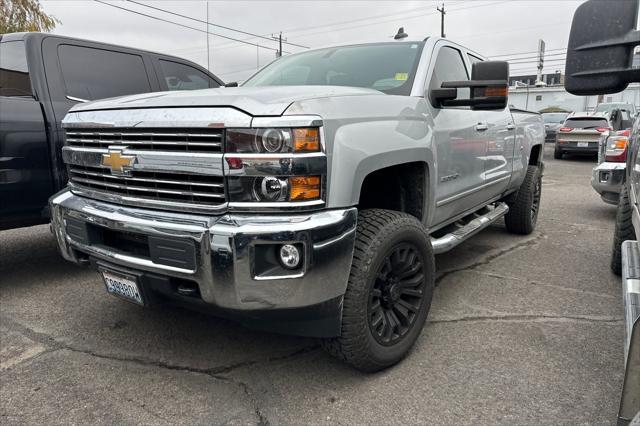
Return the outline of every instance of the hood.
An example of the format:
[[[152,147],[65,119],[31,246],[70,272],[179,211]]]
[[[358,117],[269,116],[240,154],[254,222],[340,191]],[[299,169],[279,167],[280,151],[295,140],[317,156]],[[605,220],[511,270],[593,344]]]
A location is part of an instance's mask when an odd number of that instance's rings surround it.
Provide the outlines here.
[[[72,112],[100,110],[149,108],[176,107],[233,107],[254,116],[269,116],[282,115],[291,103],[309,99],[340,96],[370,95],[374,94],[385,95],[381,92],[373,89],[338,86],[264,86],[260,87],[219,88],[188,91],[172,91],[140,94],[100,100],[79,104],[71,108]]]

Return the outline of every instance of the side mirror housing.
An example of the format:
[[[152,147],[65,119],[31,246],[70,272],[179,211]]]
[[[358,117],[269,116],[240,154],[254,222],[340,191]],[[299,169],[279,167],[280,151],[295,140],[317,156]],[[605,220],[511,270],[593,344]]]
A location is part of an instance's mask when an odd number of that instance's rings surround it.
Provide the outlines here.
[[[440,106],[469,106],[474,110],[498,110],[506,108],[508,99],[508,87],[509,67],[507,62],[503,61],[486,61],[473,64],[472,71],[472,79],[467,81],[456,81],[442,82],[441,88],[431,89],[431,98]],[[471,95],[469,99],[457,99],[457,88],[470,88]]]
[[[640,81],[640,69],[632,69],[632,63],[634,47],[640,44],[640,32],[636,30],[639,0],[611,1],[589,0],[578,7],[573,18],[567,51],[565,75],[565,87],[568,92],[577,95],[592,95],[618,92],[624,90],[630,82]]]

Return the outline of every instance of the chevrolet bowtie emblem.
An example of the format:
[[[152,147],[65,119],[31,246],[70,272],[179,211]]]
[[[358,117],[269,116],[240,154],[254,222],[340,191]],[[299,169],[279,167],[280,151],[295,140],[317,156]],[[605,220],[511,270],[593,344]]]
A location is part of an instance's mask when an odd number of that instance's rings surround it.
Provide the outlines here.
[[[108,154],[102,154],[102,165],[110,167],[112,172],[122,174],[126,172],[125,167],[130,168],[135,161],[135,156],[131,156],[123,155],[121,150],[110,150]]]

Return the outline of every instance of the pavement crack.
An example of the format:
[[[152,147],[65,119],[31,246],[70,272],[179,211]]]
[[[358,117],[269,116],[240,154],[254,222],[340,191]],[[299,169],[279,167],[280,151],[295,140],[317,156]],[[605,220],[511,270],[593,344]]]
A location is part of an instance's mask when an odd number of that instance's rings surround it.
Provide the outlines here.
[[[618,324],[624,320],[618,317],[602,316],[578,315],[569,316],[565,315],[529,314],[504,314],[506,315],[484,316],[465,316],[452,318],[432,319],[426,321],[433,324],[446,323],[473,322],[562,322],[585,323],[593,323]]]
[[[541,232],[533,238],[527,240],[513,245],[498,251],[492,253],[469,265],[457,268],[441,271],[438,275],[435,280],[436,285],[445,278],[450,275],[463,271],[470,271],[482,266],[486,265],[503,256],[517,250],[527,247],[531,247],[537,245],[540,240],[546,238],[546,234]]]
[[[205,375],[214,379],[228,382],[239,386],[251,401],[259,426],[268,426],[270,423],[261,408],[253,391],[247,383],[226,375],[234,370],[259,364],[281,361],[314,351],[320,347],[318,344],[301,348],[287,354],[269,357],[262,360],[248,361],[210,368],[201,368],[172,364],[162,361],[143,358],[100,353],[96,351],[80,348],[60,341],[47,334],[36,331],[5,317],[1,317],[2,323],[19,332],[35,342],[45,345],[49,348],[42,353],[47,353],[60,350],[66,350],[87,355],[95,358],[134,363],[140,365]]]
[[[551,284],[514,276],[504,275],[498,273],[485,271],[479,271],[467,271],[477,274],[506,281],[516,281],[524,283],[528,285],[532,285],[551,288],[567,292],[570,292],[605,298],[618,300],[619,296],[610,294],[570,287],[555,284]]]
[[[216,375],[228,373],[238,368],[249,367],[258,364],[274,362],[285,360],[307,353],[311,352],[319,348],[319,344],[307,346],[286,354],[269,357],[265,359],[240,362],[227,365],[208,368],[201,368],[169,363],[159,360],[154,360],[146,358],[131,356],[122,356],[114,354],[107,354],[77,347],[60,341],[47,334],[36,331],[7,318],[2,317],[2,324],[10,324],[11,328],[21,333],[33,341],[46,345],[53,350],[58,350],[63,349],[84,354],[98,358],[137,363],[142,365],[159,367],[171,370],[183,371],[208,375],[215,377]]]
[[[213,377],[219,380],[226,381],[234,384],[240,387],[247,396],[253,405],[255,414],[257,419],[257,426],[269,426],[270,423],[262,411],[261,407],[256,397],[249,384],[245,382],[232,377],[221,375],[213,375]]]

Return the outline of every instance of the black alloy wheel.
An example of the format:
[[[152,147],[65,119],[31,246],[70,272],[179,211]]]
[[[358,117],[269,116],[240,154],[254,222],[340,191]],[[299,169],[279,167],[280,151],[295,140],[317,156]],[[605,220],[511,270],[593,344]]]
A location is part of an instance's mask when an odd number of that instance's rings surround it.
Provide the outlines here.
[[[536,223],[540,206],[541,196],[541,179],[537,179],[535,182],[531,207],[531,222],[534,227]]]
[[[414,324],[421,305],[426,281],[423,271],[424,262],[419,251],[411,243],[401,243],[392,248],[385,258],[378,272],[370,292],[368,308],[369,327],[373,336],[377,342],[383,345],[393,345],[405,337]]]

